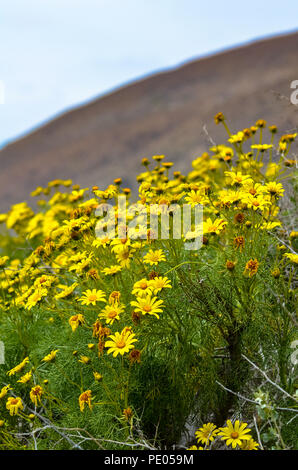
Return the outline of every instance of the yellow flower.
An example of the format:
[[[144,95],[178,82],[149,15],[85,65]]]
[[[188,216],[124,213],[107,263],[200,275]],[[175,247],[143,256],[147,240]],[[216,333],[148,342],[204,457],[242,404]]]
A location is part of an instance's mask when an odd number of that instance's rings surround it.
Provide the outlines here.
[[[109,297],[109,304],[112,305],[115,303],[119,303],[121,295],[122,294],[118,291],[112,291],[112,292]]]
[[[251,148],[259,150],[262,152],[264,152],[269,149],[273,148],[273,145],[271,144],[253,144],[255,145],[251,145]]]
[[[130,266],[130,262],[133,255],[134,250],[130,250],[127,248],[123,248],[125,249],[122,249],[116,253],[116,258],[119,263],[121,267],[129,268]]]
[[[111,324],[112,325],[115,320],[119,320],[120,319],[119,315],[124,311],[124,306],[116,302],[112,305],[106,305],[104,309],[98,314],[99,318],[104,318],[107,324]]]
[[[59,293],[55,295],[55,299],[62,299],[67,297],[70,296],[78,285],[77,281],[70,286],[62,285],[58,285],[58,288],[63,289]]]
[[[226,263],[226,267],[229,271],[233,271],[236,265],[236,262],[235,262],[231,260],[227,260]]]
[[[289,253],[285,253],[283,256],[287,257],[290,261],[296,264],[298,264],[298,254]]]
[[[228,171],[224,171],[225,175],[229,178],[231,186],[232,185],[237,184],[235,185],[247,184],[248,182],[252,182],[252,178],[248,175],[244,175],[240,172]]]
[[[81,355],[83,356],[80,356],[79,362],[85,364],[89,364],[90,362],[90,358],[87,356]]]
[[[0,392],[0,399],[1,399],[5,396],[6,396],[9,390],[12,390],[12,388],[10,388],[10,385],[7,385],[3,387]]]
[[[244,272],[244,274],[248,273],[249,277],[253,277],[257,272],[258,271],[259,263],[257,259],[250,259],[246,264]]]
[[[283,196],[283,195],[285,191],[281,183],[277,183],[274,181],[270,181],[272,182],[267,183],[264,188],[266,191],[267,192],[273,196],[278,197]]]
[[[32,376],[32,371],[30,371],[28,372],[21,377],[17,382],[19,383],[23,383],[23,384],[27,383],[31,380]]]
[[[144,262],[149,264],[152,265],[156,265],[160,262],[162,261],[166,261],[165,255],[161,249],[153,251],[151,248],[148,253],[144,256]]]
[[[104,302],[106,301],[105,297],[105,293],[101,290],[92,289],[92,290],[89,289],[84,292],[83,292],[82,296],[79,300],[82,304],[83,305],[96,305],[96,302]]]
[[[197,445],[193,445],[188,448],[186,449],[188,450],[197,451],[210,450],[201,446],[199,447],[195,446]]]
[[[152,159],[158,162],[159,162],[165,158],[165,155],[155,155],[151,157],[153,158]]]
[[[127,407],[127,408],[123,410],[123,416],[126,421],[130,421],[133,417],[133,412],[131,408],[129,407]]]
[[[254,210],[262,210],[266,209],[267,206],[271,205],[271,201],[265,198],[261,195],[259,195],[255,197],[250,194],[246,195],[243,195],[242,201],[246,204],[248,208],[252,208]]]
[[[32,293],[28,299],[26,304],[26,308],[29,310],[31,310],[31,308],[37,305],[37,303],[41,301],[43,297],[47,296],[48,292],[48,290],[44,288],[38,288]]]
[[[249,433],[250,429],[245,429],[248,423],[241,423],[238,419],[233,426],[231,421],[227,419],[226,427],[220,428],[219,436],[222,436],[221,439],[226,441],[226,446],[232,445],[232,448],[236,448],[237,445],[242,445],[242,442],[246,440],[250,440],[251,436],[246,433]]]
[[[222,112],[217,113],[214,117],[214,120],[216,124],[218,124],[224,121],[225,119],[225,118]]]
[[[153,290],[153,293],[156,294],[162,290],[163,289],[168,288],[172,289],[171,282],[166,276],[164,277],[158,277],[158,276],[153,279],[149,281],[150,285]]]
[[[43,390],[41,386],[37,385],[33,387],[30,392],[30,398],[32,402],[33,402],[35,406],[38,406],[38,402],[41,403],[41,397],[43,393]]]
[[[105,343],[105,347],[109,348],[107,352],[108,354],[113,353],[113,357],[115,357],[119,354],[123,356],[124,354],[128,352],[135,347],[133,343],[139,340],[135,339],[135,334],[131,332],[131,328],[125,327],[121,333],[117,332],[113,335],[108,336],[109,340]]]
[[[198,204],[204,204],[208,201],[206,198],[206,197],[201,191],[197,191],[191,190],[185,198],[186,202],[188,202],[193,207],[197,205]]]
[[[132,294],[140,297],[146,295],[151,294],[152,291],[151,282],[144,278],[139,281],[136,282],[133,287]]]
[[[26,365],[29,361],[29,357],[26,357],[23,361],[12,369],[7,372],[8,375],[10,376],[15,374],[16,373],[21,371]]]
[[[213,423],[208,423],[206,424],[205,424],[195,432],[196,438],[197,436],[198,443],[203,442],[201,443],[209,445],[209,442],[212,442],[219,431]]]
[[[0,257],[0,268],[5,266],[6,263],[9,258],[8,256],[2,256],[4,257]]]
[[[114,275],[121,271],[122,269],[123,268],[119,265],[112,265],[112,266],[105,268],[101,271],[107,276],[110,275]]]
[[[98,247],[103,246],[105,248],[110,242],[110,240],[108,236],[107,236],[103,238],[98,238],[93,241],[92,246],[96,248],[100,248]]]
[[[55,360],[56,356],[56,355],[59,350],[57,349],[58,350],[53,350],[41,360],[45,362],[50,362]]]
[[[114,239],[111,243],[111,251],[117,254],[118,253],[122,251],[128,249],[131,244],[131,242],[129,238],[116,238],[118,239]]]
[[[238,236],[234,238],[233,243],[236,249],[238,249],[238,247],[241,253],[245,246],[245,240],[243,236]]]
[[[240,446],[241,450],[258,450],[259,444],[251,438],[252,439],[242,442],[242,444]]]
[[[16,415],[18,414],[19,410],[23,410],[23,404],[21,398],[19,397],[13,398],[15,397],[9,397],[6,404],[6,408],[8,409],[11,416]]]
[[[241,131],[240,130],[237,134],[231,135],[229,139],[227,140],[231,143],[242,143],[245,138],[245,134]]]
[[[224,228],[227,223],[222,219],[215,219],[213,223],[209,217],[207,220],[203,222],[203,234],[219,234]]]
[[[101,381],[103,377],[101,374],[95,371],[94,373],[93,371],[94,379],[97,381]]]
[[[90,410],[92,410],[92,406],[91,402],[92,398],[92,394],[91,390],[88,390],[84,392],[79,396],[79,403],[80,411],[83,412],[84,410],[85,404],[87,404],[88,405]]]
[[[78,326],[83,324],[85,320],[84,321],[84,316],[81,314],[77,314],[70,317],[69,322],[69,323],[71,327],[73,332],[78,328]]]
[[[160,318],[159,317],[158,313],[162,313],[163,310],[159,307],[163,304],[163,300],[158,300],[157,297],[151,297],[151,295],[149,295],[145,297],[138,297],[136,301],[132,301],[131,304],[135,308],[136,312],[140,312],[144,315],[148,314],[156,316],[156,318]]]

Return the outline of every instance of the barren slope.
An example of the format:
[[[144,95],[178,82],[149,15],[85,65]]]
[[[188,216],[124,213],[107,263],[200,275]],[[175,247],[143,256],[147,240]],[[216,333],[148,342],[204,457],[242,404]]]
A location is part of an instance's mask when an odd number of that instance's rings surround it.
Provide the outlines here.
[[[55,178],[71,178],[82,185],[108,185],[115,177],[122,176],[126,185],[134,185],[136,173],[140,168],[139,162],[142,157],[161,153],[177,163],[177,169],[185,170],[197,154],[207,149],[209,144],[203,127],[206,123],[210,135],[217,143],[225,137],[222,127],[213,124],[213,114],[222,110],[228,117],[232,129],[237,130],[254,123],[257,118],[263,118],[279,126],[281,132],[292,130],[298,126],[298,108],[289,102],[291,81],[298,79],[298,33],[261,41],[188,63],[176,69],[155,75],[127,86],[92,102],[68,112],[23,138],[7,146],[0,151],[0,210],[7,209],[10,204],[28,198],[28,193],[37,186]]]

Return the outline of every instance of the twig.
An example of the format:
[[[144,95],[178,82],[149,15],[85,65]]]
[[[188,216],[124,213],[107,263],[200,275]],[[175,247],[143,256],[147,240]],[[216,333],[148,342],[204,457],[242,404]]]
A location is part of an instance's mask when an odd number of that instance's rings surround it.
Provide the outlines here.
[[[248,362],[265,377],[268,382],[279,390],[285,395],[289,398],[297,402],[298,402],[298,400],[292,396],[277,384],[270,379],[264,371],[263,371],[255,364],[243,354],[242,353],[242,357]]]
[[[256,401],[243,396],[239,393],[235,392],[230,389],[226,387],[218,381],[216,379],[216,383],[220,386],[226,391],[233,394],[234,395],[243,400],[254,404],[258,406],[259,406],[259,402]],[[282,411],[289,411],[293,412],[298,413],[298,408],[297,410],[292,408],[280,407],[273,407],[277,410]]]
[[[260,434],[257,423],[255,415],[254,416],[254,424],[256,431],[258,439],[259,444],[261,449],[264,450],[262,443]]]

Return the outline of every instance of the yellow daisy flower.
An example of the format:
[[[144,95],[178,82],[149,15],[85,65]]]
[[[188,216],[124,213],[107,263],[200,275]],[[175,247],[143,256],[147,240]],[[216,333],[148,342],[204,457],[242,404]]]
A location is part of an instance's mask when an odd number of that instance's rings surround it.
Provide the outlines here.
[[[12,388],[10,388],[10,385],[7,385],[3,387],[2,388],[0,392],[0,399],[1,399],[5,396],[6,396],[9,390],[12,390]]]
[[[251,439],[243,442],[242,443],[240,446],[241,450],[258,450],[259,445],[260,444],[253,440],[255,439]]]
[[[15,374],[16,373],[21,371],[26,365],[29,361],[29,357],[26,357],[22,362],[7,372],[8,375],[10,376]]]
[[[138,297],[136,301],[131,301],[131,305],[134,307],[136,312],[140,312],[144,315],[148,314],[156,316],[156,318],[160,318],[159,317],[158,313],[162,313],[163,310],[159,307],[163,305],[163,300],[158,300],[157,297],[151,297],[151,295],[149,295],[145,297]]]
[[[32,371],[30,371],[28,372],[21,377],[17,382],[19,383],[23,383],[23,384],[27,383],[31,380],[32,376]]]
[[[70,317],[69,322],[69,323],[71,327],[73,332],[78,328],[78,326],[83,324],[85,320],[84,321],[84,316],[81,314],[77,314]]]
[[[215,219],[214,222],[210,219],[212,218],[208,218],[207,220],[203,222],[203,234],[219,234],[224,228],[227,223],[222,219]]]
[[[232,448],[236,448],[237,445],[241,446],[243,441],[247,441],[251,439],[251,435],[249,435],[250,429],[244,429],[247,427],[247,423],[243,423],[236,419],[234,426],[230,420],[227,420],[226,427],[220,428],[219,436],[222,436],[221,439],[226,441],[226,446],[232,445]]]
[[[41,386],[37,385],[33,387],[30,392],[30,398],[32,402],[33,402],[35,406],[38,406],[38,402],[41,403],[41,397],[43,393],[43,390]]]
[[[136,282],[133,287],[132,294],[140,297],[146,295],[151,294],[152,291],[151,282],[144,278],[139,281]]]
[[[166,288],[172,288],[171,281],[166,277],[158,276],[156,277],[150,281],[150,286],[153,290],[153,293],[156,294],[162,290]]]
[[[7,401],[6,406],[7,410],[9,410],[10,415],[13,416],[18,414],[19,410],[23,410],[24,407],[22,401],[20,397],[15,397],[17,398],[11,397],[9,397]]]
[[[189,203],[193,207],[197,205],[198,204],[205,204],[207,201],[206,197],[201,191],[197,191],[191,190],[185,198],[185,201]]]
[[[286,253],[282,256],[284,256],[290,260],[292,262],[296,264],[298,264],[298,254],[288,253]]]
[[[53,350],[41,360],[45,362],[50,362],[55,360],[56,356],[56,355],[59,350],[57,349],[58,350]]]
[[[160,262],[162,261],[166,261],[165,255],[161,249],[153,251],[151,248],[148,253],[143,257],[144,262],[151,265],[156,265]]]
[[[105,268],[102,271],[106,276],[111,275],[111,276],[116,274],[122,270],[122,267],[119,265],[112,265],[112,266]]]
[[[120,318],[119,314],[120,315],[124,310],[124,306],[115,302],[114,304],[110,305],[106,305],[104,309],[100,312],[98,316],[101,318],[105,319],[106,323],[112,325],[115,320],[119,320]]]
[[[113,353],[113,357],[115,357],[119,354],[123,356],[124,354],[128,352],[135,347],[133,343],[139,341],[135,337],[135,333],[132,333],[131,328],[125,327],[121,333],[117,332],[113,335],[108,336],[109,340],[105,343],[105,347],[109,348],[107,352],[108,354]]]
[[[55,295],[55,298],[56,300],[65,298],[71,295],[75,289],[78,285],[77,281],[70,286],[62,285],[58,285],[57,287],[61,289],[62,289],[59,293]]]
[[[210,423],[205,424],[195,432],[196,438],[197,436],[198,443],[203,442],[201,443],[209,445],[209,442],[212,442],[219,431],[216,427],[216,425],[212,423],[208,422]]]
[[[104,302],[106,301],[105,297],[105,293],[101,290],[92,289],[92,290],[89,289],[84,292],[79,300],[82,304],[83,305],[96,305],[96,302]]]
[[[91,390],[86,390],[86,391],[82,393],[79,397],[79,403],[80,411],[83,412],[84,410],[85,404],[87,404],[88,405],[90,410],[92,410],[92,406],[91,402],[92,398],[92,394]]]

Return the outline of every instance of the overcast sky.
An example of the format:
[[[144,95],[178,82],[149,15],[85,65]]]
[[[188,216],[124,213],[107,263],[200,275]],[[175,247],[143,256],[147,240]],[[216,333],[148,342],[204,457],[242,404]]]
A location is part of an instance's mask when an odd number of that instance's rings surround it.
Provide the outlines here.
[[[257,38],[277,33],[296,30],[298,26],[298,0],[273,0],[269,1],[253,0],[242,2],[238,0],[69,0],[0,0],[0,101],[5,101],[0,106],[0,144],[24,133],[66,109],[74,106],[132,80],[162,69],[174,66],[193,57],[197,57]]]

